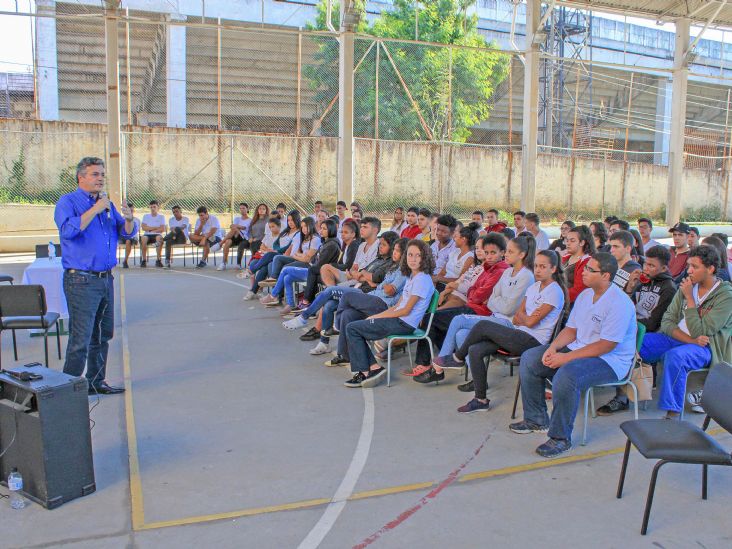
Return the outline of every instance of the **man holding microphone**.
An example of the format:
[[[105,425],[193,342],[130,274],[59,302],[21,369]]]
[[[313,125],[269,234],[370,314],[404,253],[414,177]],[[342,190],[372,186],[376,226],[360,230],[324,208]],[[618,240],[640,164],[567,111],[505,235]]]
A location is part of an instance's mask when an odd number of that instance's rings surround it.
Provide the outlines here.
[[[69,309],[69,333],[64,372],[70,375],[80,377],[86,371],[90,394],[115,394],[124,392],[124,388],[107,385],[105,378],[109,341],[113,336],[114,320],[114,291],[112,270],[116,264],[116,250],[119,237],[130,238],[135,236],[136,229],[130,209],[124,204],[121,208],[121,215],[103,190],[105,178],[104,160],[93,157],[85,157],[78,163],[76,172],[78,184],[78,189],[61,197],[56,205],[54,217],[59,232],[62,249],[62,263],[64,268],[63,285]]]

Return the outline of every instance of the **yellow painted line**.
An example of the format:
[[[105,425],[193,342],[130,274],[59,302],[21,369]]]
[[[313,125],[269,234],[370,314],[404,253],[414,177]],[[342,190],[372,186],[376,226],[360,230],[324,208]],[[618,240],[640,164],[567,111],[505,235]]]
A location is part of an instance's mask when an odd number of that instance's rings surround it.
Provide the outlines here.
[[[122,273],[120,277],[120,294],[122,338],[123,370],[125,393],[125,411],[130,479],[131,513],[132,530],[138,530],[144,526],[144,506],[138,454],[138,447],[133,407],[132,387],[129,346],[127,326],[127,316],[125,296],[125,277]]]
[[[431,482],[427,482],[403,485],[396,486],[373,490],[360,492],[354,494],[349,498],[349,501],[365,499],[407,492],[423,490],[428,489],[434,486],[437,483],[433,481]]]

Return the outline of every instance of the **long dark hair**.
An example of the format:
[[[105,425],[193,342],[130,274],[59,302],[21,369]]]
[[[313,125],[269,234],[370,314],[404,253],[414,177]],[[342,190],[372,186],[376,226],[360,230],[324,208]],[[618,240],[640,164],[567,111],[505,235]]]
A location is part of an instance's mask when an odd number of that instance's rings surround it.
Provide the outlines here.
[[[585,243],[582,249],[583,255],[593,255],[596,251],[593,235],[589,227],[585,225],[579,225],[569,231],[569,233],[575,233],[580,241]],[[603,223],[598,224],[605,230]]]
[[[459,234],[461,237],[466,238],[469,247],[474,247],[477,240],[479,236],[479,230],[481,229],[481,225],[476,222],[472,222],[460,229]]]
[[[597,236],[600,242],[600,246],[604,246],[608,240],[608,235],[607,230],[604,223],[595,221],[590,223],[590,226],[595,229],[594,236]],[[594,246],[594,238],[591,239]]]
[[[301,219],[300,212],[296,210],[293,210],[287,214],[287,217],[291,217],[293,222],[295,226],[294,232],[299,232],[300,228]],[[294,229],[291,229],[288,222],[285,223],[285,228],[282,230],[281,235],[284,236],[290,233]]]
[[[320,223],[321,228],[324,224],[327,228],[327,238],[332,239],[336,238],[338,233],[338,226],[332,219],[327,219]]]
[[[533,235],[529,234],[522,234],[510,241],[516,246],[517,246],[521,253],[526,254],[522,261],[522,265],[533,272],[534,266],[534,262],[536,251],[536,241]]]
[[[260,202],[257,206],[254,212],[251,222],[252,226],[256,224],[260,219],[268,220],[269,218],[270,210],[268,205]],[[259,208],[263,205],[266,209],[266,213],[263,217],[259,215]]]
[[[551,250],[541,250],[536,254],[546,257],[549,261],[551,266],[556,269],[552,276],[553,281],[557,283],[562,290],[564,297],[564,305],[562,314],[564,315],[568,311],[569,305],[569,295],[563,268],[561,258],[558,252]]]
[[[312,218],[308,217],[300,220],[300,226],[304,223],[307,230],[307,235],[303,234],[301,228],[301,245],[300,247],[302,252],[302,243],[311,241],[316,235],[315,227],[315,223]]]
[[[637,229],[632,228],[628,230],[632,235],[634,240],[634,244],[631,256],[632,255],[635,256],[636,261],[642,263],[645,257],[645,254],[641,236]]]
[[[360,229],[359,224],[352,219],[346,219],[341,227],[341,232],[343,228],[347,226],[353,231],[355,235],[354,240],[360,240]]]

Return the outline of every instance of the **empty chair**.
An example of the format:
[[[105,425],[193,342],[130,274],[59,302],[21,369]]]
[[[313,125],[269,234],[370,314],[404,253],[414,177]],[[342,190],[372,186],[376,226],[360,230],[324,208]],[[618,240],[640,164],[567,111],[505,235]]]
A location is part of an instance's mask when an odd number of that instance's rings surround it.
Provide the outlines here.
[[[14,277],[10,275],[6,274],[0,274],[0,283],[8,283],[13,286],[14,278]]]

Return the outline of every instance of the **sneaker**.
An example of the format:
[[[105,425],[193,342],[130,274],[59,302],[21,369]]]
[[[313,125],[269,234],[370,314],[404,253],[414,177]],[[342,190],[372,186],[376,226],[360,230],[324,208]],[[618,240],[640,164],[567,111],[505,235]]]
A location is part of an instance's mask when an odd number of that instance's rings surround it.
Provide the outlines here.
[[[305,327],[308,321],[299,315],[295,317],[282,323],[283,327],[289,330],[294,330]]]
[[[357,372],[352,378],[344,383],[344,386],[351,388],[357,388],[362,386],[362,382],[366,379],[366,375],[362,372]]]
[[[250,290],[244,295],[243,299],[244,301],[248,301],[253,300],[256,298],[256,294]]]
[[[562,454],[568,451],[572,448],[571,441],[564,439],[559,439],[549,438],[547,441],[536,448],[536,453],[545,458],[552,458]]]
[[[196,268],[204,268],[207,266],[207,262],[203,260],[202,260],[197,264]]]
[[[127,261],[126,260],[122,262],[124,263],[122,264],[124,269],[129,269],[129,265]]]
[[[466,414],[483,411],[488,411],[490,401],[488,400],[484,403],[475,398],[469,402],[465,405],[458,408],[457,411],[460,413],[464,413]]]
[[[329,367],[346,366],[350,366],[350,360],[345,358],[340,355],[336,355],[330,360],[325,362],[324,365]]]
[[[281,311],[280,310],[280,314],[281,316],[285,316],[290,315],[291,312],[292,314],[292,307],[289,305],[285,305]]]
[[[331,352],[331,348],[330,345],[322,342],[318,342],[318,343],[314,348],[309,351],[310,354],[315,356],[325,354]]]
[[[266,305],[270,303],[275,303],[279,300],[274,296],[270,294],[264,296],[259,300],[261,304]]]
[[[171,269],[172,267],[172,262],[170,260],[166,260],[164,269]]]
[[[618,412],[621,412],[629,409],[629,403],[622,401],[615,397],[604,405],[600,407],[596,411],[598,415],[604,416],[608,416]]]
[[[219,271],[223,271],[227,269],[226,264],[222,262],[217,268],[216,270]]]
[[[311,327],[311,328],[301,335],[300,334],[299,339],[302,341],[313,341],[317,339],[319,339],[320,336],[317,330],[313,327]]]
[[[155,268],[163,268],[163,264],[161,260],[156,260],[155,266],[157,267]]]
[[[474,380],[471,379],[465,383],[458,385],[458,390],[462,392],[474,392],[475,388],[474,387]]]
[[[320,333],[321,336],[326,337],[332,337],[337,336],[341,333],[333,327],[330,328],[326,330],[322,330]]]
[[[540,433],[544,433],[548,432],[548,426],[541,426],[527,420],[523,420],[523,421],[515,423],[509,425],[509,429],[513,432],[519,434],[527,434],[536,432]]]
[[[691,392],[687,395],[687,399],[691,407],[691,411],[703,414],[705,412],[701,405],[701,401],[703,389],[697,391]]]
[[[465,366],[465,361],[461,362],[455,359],[454,354],[443,356],[437,357],[433,360],[433,364],[443,369],[457,369],[462,370]]]
[[[220,243],[216,243],[210,247],[210,251],[213,252],[215,252],[222,248]]]
[[[386,376],[387,372],[386,368],[380,367],[378,369],[369,371],[365,379],[361,383],[361,387],[366,388],[370,388],[375,386],[381,383]]]
[[[145,260],[141,260],[140,267],[141,268],[146,268],[147,264],[147,261]]]
[[[269,302],[265,303],[265,307],[269,307],[270,308],[282,306],[282,302],[279,301],[278,298],[274,298],[274,301]]]

